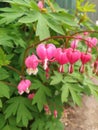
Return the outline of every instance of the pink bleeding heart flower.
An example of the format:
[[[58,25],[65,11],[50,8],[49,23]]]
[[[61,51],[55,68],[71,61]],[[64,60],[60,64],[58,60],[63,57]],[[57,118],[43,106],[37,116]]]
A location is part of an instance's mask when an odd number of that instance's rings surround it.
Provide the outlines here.
[[[37,68],[39,61],[36,55],[33,54],[33,55],[27,57],[25,61],[25,64],[27,68],[27,72],[30,76],[32,74],[36,75],[38,71],[38,68]]]
[[[82,64],[85,64],[90,61],[92,57],[90,53],[87,53],[87,54],[83,52],[81,54],[81,60]]]
[[[58,111],[56,110],[54,110],[54,118],[57,118],[58,114]]]
[[[69,73],[72,73],[74,70],[74,64],[79,60],[81,56],[81,52],[78,50],[74,50],[71,48],[70,47],[67,51],[67,57],[69,61],[69,62],[71,65],[69,67]]]
[[[44,105],[44,111],[47,113],[45,114],[50,114],[50,110],[48,105]]]
[[[90,61],[92,57],[90,53],[87,53],[87,54],[83,52],[81,54],[81,60],[82,64],[79,70],[82,74],[83,73],[85,69],[84,64],[85,64]]]
[[[21,96],[24,92],[29,93],[30,89],[29,91],[30,84],[31,86],[31,81],[27,79],[24,79],[20,81],[20,84],[19,82],[17,89],[18,87],[18,92]]]
[[[80,40],[73,40],[71,43],[71,48],[76,49],[78,45],[78,41]]]
[[[81,35],[77,35],[75,36],[76,40],[81,40],[82,36]]]
[[[68,63],[69,62],[67,56],[66,55],[67,49],[65,49],[57,48],[56,52],[55,59],[60,65],[59,70],[59,72],[64,72],[64,66],[63,65]]]
[[[93,73],[97,74],[98,72],[98,60],[97,58],[93,65]]]
[[[30,100],[34,98],[35,94],[36,93],[31,93],[28,95],[28,99],[30,99]]]
[[[46,45],[42,43],[43,44],[40,44],[38,45],[36,50],[37,54],[41,60],[42,61],[44,70],[46,70],[48,67],[48,61],[50,61],[54,58],[56,51],[56,47],[52,44],[48,44]]]
[[[88,37],[85,39],[88,41],[85,42],[87,46],[91,48],[96,46],[96,45],[98,41],[96,38]]]
[[[39,10],[40,8],[42,10],[44,7],[43,3],[44,2],[40,1],[38,3]]]
[[[85,37],[87,35],[90,33],[88,32],[85,32],[83,33]]]
[[[81,56],[81,52],[78,50],[74,50],[74,52],[72,48],[69,48],[67,51],[67,57],[69,61],[70,64],[73,64],[79,60]]]

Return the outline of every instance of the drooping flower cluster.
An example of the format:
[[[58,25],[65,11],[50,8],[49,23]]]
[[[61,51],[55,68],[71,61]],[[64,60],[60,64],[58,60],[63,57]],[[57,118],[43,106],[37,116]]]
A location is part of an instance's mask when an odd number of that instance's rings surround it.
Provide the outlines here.
[[[27,72],[29,75],[34,74],[34,75],[37,74],[38,70],[38,65],[40,64],[44,67],[42,68],[46,71],[46,75],[48,79],[48,74],[47,74],[49,70],[49,63],[53,62],[57,62],[59,65],[59,72],[64,72],[64,66],[65,64],[69,64],[69,68],[68,72],[71,73],[73,73],[74,69],[74,64],[78,61],[80,60],[81,62],[81,68],[80,66],[79,70],[82,74],[85,70],[85,66],[84,65],[91,60],[92,56],[90,52],[89,51],[93,47],[95,47],[97,43],[97,39],[95,38],[88,37],[85,42],[88,47],[88,51],[87,51],[85,52],[81,52],[77,49],[79,40],[77,39],[72,41],[70,47],[68,48],[56,48],[52,43],[48,44],[46,44],[42,43],[37,46],[36,51],[37,56],[33,54],[32,55],[27,57],[25,61],[25,64],[27,68]],[[79,37],[80,39],[82,38],[80,37]]]
[[[82,52],[77,49],[79,40],[81,40],[81,37],[77,36],[80,39],[76,39],[72,41],[69,48],[56,48],[56,46],[54,44],[50,43],[51,44],[46,44],[42,43],[37,46],[36,51],[37,56],[34,53],[26,58],[25,61],[26,69],[27,67],[26,71],[29,75],[34,74],[35,76],[38,72],[38,68],[39,64],[42,66],[46,73],[46,78],[49,78],[49,72],[50,68],[48,67],[52,64],[51,63],[55,62],[59,65],[58,70],[59,72],[63,73],[64,71],[64,66],[65,64],[69,64],[69,68],[68,71],[69,73],[73,73],[74,69],[74,66],[76,62],[81,61],[81,65],[79,69],[79,72],[83,73],[85,70],[85,64],[92,60],[92,56],[91,52],[92,48],[96,46],[98,41],[96,38],[92,38],[90,37],[86,38],[85,44],[87,45],[87,48],[86,52]],[[26,80],[21,80],[18,86],[18,91],[20,95],[24,93],[24,92],[29,93],[29,88],[31,84],[30,80],[24,79]],[[98,59],[97,59],[94,64],[94,73],[98,73]],[[29,99],[33,99],[34,95],[34,93],[28,96]]]

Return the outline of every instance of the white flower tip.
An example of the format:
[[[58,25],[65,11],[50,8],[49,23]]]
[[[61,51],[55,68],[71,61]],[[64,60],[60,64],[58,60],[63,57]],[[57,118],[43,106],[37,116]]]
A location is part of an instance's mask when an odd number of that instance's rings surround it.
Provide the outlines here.
[[[25,91],[18,91],[18,92],[21,96],[24,92]]]
[[[30,91],[27,87],[26,92],[27,93],[31,92]]]
[[[35,75],[38,73],[38,68],[35,69],[29,68],[25,71],[30,75],[32,74]]]
[[[43,67],[45,71],[46,70],[48,66],[47,63],[48,63],[48,59],[45,59]]]

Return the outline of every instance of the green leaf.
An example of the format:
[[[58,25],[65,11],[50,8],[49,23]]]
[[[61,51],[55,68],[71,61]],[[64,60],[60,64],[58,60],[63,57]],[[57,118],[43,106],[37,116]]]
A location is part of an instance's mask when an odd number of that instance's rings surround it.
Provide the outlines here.
[[[18,6],[22,7],[21,6],[30,8],[30,4],[28,3],[31,3],[27,0],[18,0],[20,1],[14,0],[3,0],[6,2],[10,3],[14,5]]]
[[[16,20],[22,16],[24,15],[24,11],[20,8],[18,6],[18,10],[15,6],[10,7],[12,8],[2,9],[1,9],[3,12],[4,13],[0,13],[1,21],[0,19],[0,24],[5,24],[3,23],[8,24]]]
[[[80,73],[75,72],[70,75],[73,79],[74,79],[78,81],[83,82],[84,78],[84,77],[85,76]]]
[[[92,81],[89,77],[85,76],[84,80],[83,85],[90,90],[90,94],[94,95],[95,98],[98,99],[98,86],[93,82],[95,81]]]
[[[3,80],[9,77],[9,76],[8,72],[4,69],[2,68],[0,68],[0,80]]]
[[[58,119],[61,118],[63,110],[63,104],[61,100],[61,94],[53,96],[52,97],[48,99],[48,102],[49,108],[51,112],[52,114],[56,108],[57,112],[58,110],[58,118],[57,116]]]
[[[62,91],[61,98],[62,102],[67,102],[68,100],[69,92],[69,88],[65,83],[62,87]]]
[[[51,77],[52,81],[51,81],[50,85],[54,85],[59,83],[62,82],[63,77],[62,74],[55,71],[54,72],[54,76]]]
[[[2,108],[2,100],[0,98],[0,108]]]
[[[52,121],[49,121],[46,125],[46,129],[51,130],[64,130],[64,126],[60,121],[56,120]]]
[[[12,26],[14,27],[11,27],[7,28],[9,27],[5,28],[0,28],[0,45],[4,46],[5,48],[5,46],[9,47],[13,47],[14,43],[16,46],[20,46],[19,45],[24,48],[26,43],[24,41],[22,38],[22,35],[20,31],[19,33],[19,31],[16,27]]]
[[[74,18],[75,17],[71,15],[71,14],[63,12],[59,12],[61,13],[53,13],[49,14],[52,18],[53,20],[54,18],[54,21],[58,21],[58,22],[62,24],[60,25],[66,24],[67,25],[66,28],[70,27],[68,26],[73,27],[71,26],[76,27],[78,27],[77,22],[78,21],[73,20]],[[55,23],[56,22],[54,22],[54,23]]]
[[[12,126],[16,126],[17,125],[16,121],[16,117],[13,116],[8,119],[10,125]]]
[[[37,119],[32,123],[31,130],[44,130],[44,127],[45,123],[42,119],[38,118],[40,119]]]
[[[42,40],[48,37],[50,37],[50,34],[49,29],[47,25],[47,21],[41,13],[39,13],[38,18],[37,27],[36,32],[36,36],[39,36],[40,40]]]
[[[8,105],[5,111],[5,115],[6,119],[10,117],[12,115],[16,115],[16,120],[18,124],[20,121],[22,121],[23,125],[26,126],[28,125],[28,121],[32,119],[33,119],[31,112],[30,113],[31,107],[31,103],[27,98],[21,97],[15,97],[11,98],[8,102]]]
[[[71,76],[68,75],[66,76],[65,77],[63,80],[64,83],[78,83],[78,81]]]
[[[23,23],[29,23],[36,22],[38,19],[38,13],[35,11],[31,12],[33,13],[26,14],[26,16],[24,16],[21,18],[20,18],[18,22]]]
[[[2,129],[4,126],[6,122],[5,118],[3,114],[0,114],[0,130],[2,130]]]
[[[35,95],[33,99],[32,105],[33,104],[37,104],[39,110],[40,112],[43,108],[43,107],[47,102],[46,96],[51,96],[51,92],[50,89],[45,86],[41,84],[38,85],[40,86]]]
[[[16,127],[16,126],[7,125],[1,130],[21,130],[21,129]]]
[[[50,28],[56,32],[63,35],[65,34],[62,28],[61,23],[60,23],[56,21],[54,23],[54,19],[51,18],[53,17],[49,17],[49,15],[45,18],[47,18],[47,24],[49,27]]]
[[[0,66],[7,65],[9,64],[9,61],[7,60],[7,56],[1,48],[0,49]]]
[[[39,11],[39,8],[37,4],[34,0],[30,1],[31,8],[35,10]]]
[[[61,90],[62,90],[61,98],[62,102],[67,102],[68,101],[68,97],[69,97],[71,93],[71,97],[74,103],[78,104],[76,105],[81,105],[81,96],[80,91],[81,93],[80,88],[80,86],[76,84],[77,89],[75,89],[75,84],[71,85],[73,84],[69,84],[67,83],[63,85]]]
[[[41,87],[42,86],[43,86],[41,82],[38,80],[33,80],[33,84],[31,85],[30,90],[35,90]]]
[[[71,97],[72,95],[73,102],[80,106],[81,104],[81,96],[79,92],[79,94],[75,91],[72,89],[70,89]]]
[[[9,98],[10,96],[9,87],[3,83],[1,81],[0,83],[0,97],[4,97]]]

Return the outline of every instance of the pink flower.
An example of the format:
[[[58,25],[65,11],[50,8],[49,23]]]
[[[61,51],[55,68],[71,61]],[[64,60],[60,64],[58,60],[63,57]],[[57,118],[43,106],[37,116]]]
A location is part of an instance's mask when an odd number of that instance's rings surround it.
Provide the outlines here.
[[[31,81],[26,79],[25,80],[21,80],[20,83],[19,82],[17,89],[18,87],[18,92],[21,96],[24,92],[29,93],[29,88],[31,84]]]
[[[48,105],[44,105],[44,110],[46,114],[50,115],[51,113],[50,109]]]
[[[82,74],[85,70],[85,68],[84,64],[85,64],[91,60],[91,58],[92,58],[90,53],[86,53],[88,54],[82,52],[81,55],[81,60],[82,64],[79,69],[79,70]]]
[[[80,40],[73,40],[71,43],[71,48],[76,49],[78,45],[78,41]]]
[[[28,95],[28,99],[33,99],[35,95],[35,93],[32,93]]]
[[[66,55],[67,50],[65,49],[57,48],[56,52],[55,59],[60,65],[59,70],[60,72],[64,72],[64,70],[63,65],[68,63],[68,59]]]
[[[57,110],[54,110],[54,118],[57,118],[58,114]]]
[[[33,54],[33,55],[27,57],[25,61],[25,64],[27,68],[27,72],[30,76],[32,74],[36,75],[38,71],[38,67],[37,69],[38,64],[38,60],[37,56]]]
[[[39,9],[43,9],[44,7],[44,6],[42,1],[39,1],[38,4]]]
[[[71,65],[69,67],[69,73],[72,73],[74,70],[74,65],[73,64],[77,62],[80,58],[81,56],[81,54],[79,50],[74,50],[71,48],[70,47],[67,51],[67,57],[69,61],[69,62]]]
[[[79,60],[81,56],[81,54],[79,50],[74,50],[74,52],[72,48],[69,48],[67,51],[67,57],[68,59],[70,64],[73,64]]]
[[[52,58],[54,58],[56,51],[56,47],[52,44],[48,44],[46,45],[42,43],[43,44],[40,44],[38,45],[36,50],[37,54],[41,60],[43,64],[44,69],[45,71],[48,67],[48,61],[50,60],[51,62]]]
[[[82,36],[81,35],[77,35],[75,36],[76,40],[81,40]]]
[[[96,46],[96,45],[98,41],[96,38],[88,37],[85,39],[88,41],[84,42],[88,45],[87,46],[91,48]]]
[[[86,35],[90,34],[87,32],[82,33],[85,35]]]
[[[97,58],[93,65],[93,73],[98,74],[98,60]]]
[[[88,54],[82,52],[81,55],[81,60],[82,64],[85,64],[91,60],[91,58],[92,58],[90,53],[86,53]]]

